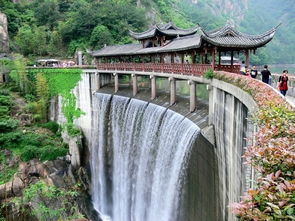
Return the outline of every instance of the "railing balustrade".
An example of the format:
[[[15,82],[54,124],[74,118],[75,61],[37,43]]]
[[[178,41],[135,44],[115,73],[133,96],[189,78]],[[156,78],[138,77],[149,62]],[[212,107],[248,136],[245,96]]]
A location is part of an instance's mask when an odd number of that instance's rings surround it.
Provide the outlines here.
[[[150,72],[154,72],[171,73],[182,74],[195,75],[199,76],[204,74],[203,73],[207,71],[213,67],[209,64],[185,64],[169,63],[171,64],[165,63],[101,63],[97,64],[97,69],[102,70],[106,70],[127,71],[131,71]]]

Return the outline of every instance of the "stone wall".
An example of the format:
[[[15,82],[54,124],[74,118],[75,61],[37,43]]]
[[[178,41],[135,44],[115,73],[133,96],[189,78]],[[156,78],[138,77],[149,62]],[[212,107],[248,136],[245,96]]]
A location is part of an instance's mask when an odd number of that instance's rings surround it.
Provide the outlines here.
[[[8,50],[8,38],[7,19],[6,15],[0,12],[0,53],[3,52],[7,52]]]

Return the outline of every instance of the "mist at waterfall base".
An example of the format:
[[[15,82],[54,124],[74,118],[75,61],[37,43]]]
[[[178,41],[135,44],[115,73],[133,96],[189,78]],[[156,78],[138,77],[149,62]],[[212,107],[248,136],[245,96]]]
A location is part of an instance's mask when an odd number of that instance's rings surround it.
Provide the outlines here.
[[[185,198],[184,188],[187,178],[187,169],[193,145],[197,140],[200,134],[200,129],[188,119],[170,110],[150,103],[124,97],[97,93],[93,95],[92,108],[92,141],[90,145],[91,191],[93,205],[104,221],[172,221],[191,220],[183,217],[184,212]]]

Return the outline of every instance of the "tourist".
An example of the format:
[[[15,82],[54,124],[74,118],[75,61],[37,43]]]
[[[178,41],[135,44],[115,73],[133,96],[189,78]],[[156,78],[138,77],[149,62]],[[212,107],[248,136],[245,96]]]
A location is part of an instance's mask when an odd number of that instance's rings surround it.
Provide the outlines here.
[[[271,84],[270,79],[271,74],[269,70],[268,71],[268,66],[266,65],[264,65],[264,70],[261,71],[262,79],[263,82],[270,85]]]
[[[279,77],[278,86],[278,88],[283,96],[287,96],[286,95],[288,88],[288,75],[287,77],[288,71],[286,70],[284,70],[282,74],[283,75]]]
[[[251,77],[251,70],[249,69],[247,69],[246,74],[247,77]]]
[[[246,73],[246,68],[245,61],[242,61],[242,64],[240,66],[240,74],[245,75]]]
[[[255,65],[253,65],[251,71],[251,76],[252,78],[256,78],[258,73],[258,72]]]

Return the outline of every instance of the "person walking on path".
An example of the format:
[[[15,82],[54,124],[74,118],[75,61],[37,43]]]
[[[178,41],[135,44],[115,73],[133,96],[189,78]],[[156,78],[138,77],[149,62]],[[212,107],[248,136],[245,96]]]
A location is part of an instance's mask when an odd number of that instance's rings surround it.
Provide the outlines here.
[[[287,77],[288,71],[286,70],[284,70],[282,74],[283,75],[279,77],[278,86],[278,88],[283,96],[287,96],[286,95],[288,88],[288,75]]]
[[[270,80],[269,82],[271,74],[269,70],[268,71],[268,66],[266,65],[264,65],[264,70],[261,71],[262,79],[263,82],[267,84],[270,84]]]
[[[255,65],[253,65],[251,71],[251,76],[252,78],[256,78],[258,73],[258,72]]]

